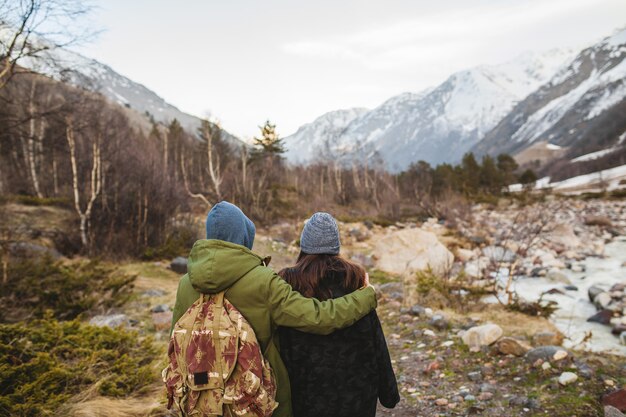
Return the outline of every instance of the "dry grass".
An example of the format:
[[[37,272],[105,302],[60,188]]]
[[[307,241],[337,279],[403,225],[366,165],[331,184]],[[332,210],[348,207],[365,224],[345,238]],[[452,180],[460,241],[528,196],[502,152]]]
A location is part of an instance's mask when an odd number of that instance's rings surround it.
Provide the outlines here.
[[[454,320],[464,321],[468,316],[480,322],[484,323],[489,322],[497,324],[503,329],[506,335],[516,336],[531,337],[537,332],[548,331],[556,333],[560,333],[556,327],[549,320],[544,317],[539,317],[529,316],[522,313],[507,310],[503,307],[499,305],[494,304],[492,305],[486,305],[481,311],[474,311],[468,314],[461,314],[452,310],[446,310],[445,314],[449,317]]]
[[[60,408],[55,414],[57,417],[156,417],[169,415],[165,405],[165,394],[161,385],[155,385],[148,395],[141,397],[134,397],[119,399],[98,396],[97,384],[88,390],[73,398],[67,405]]]

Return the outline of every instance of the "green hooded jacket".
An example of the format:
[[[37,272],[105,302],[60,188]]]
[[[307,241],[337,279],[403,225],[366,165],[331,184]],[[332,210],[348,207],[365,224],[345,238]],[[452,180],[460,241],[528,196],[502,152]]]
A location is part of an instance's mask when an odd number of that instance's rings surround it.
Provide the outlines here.
[[[199,240],[193,246],[188,261],[188,273],[181,278],[178,288],[171,327],[199,297],[201,293],[215,293],[226,290],[225,297],[239,310],[252,326],[266,358],[270,363],[276,378],[278,407],[274,413],[273,417],[292,417],[292,412],[288,374],[280,356],[278,338],[275,334],[277,326],[290,327],[310,333],[321,334],[329,334],[338,329],[346,327],[352,324],[376,307],[375,291],[370,287],[358,290],[344,297],[322,302],[316,299],[303,297],[273,271],[264,265],[262,258],[243,246],[219,240]]]

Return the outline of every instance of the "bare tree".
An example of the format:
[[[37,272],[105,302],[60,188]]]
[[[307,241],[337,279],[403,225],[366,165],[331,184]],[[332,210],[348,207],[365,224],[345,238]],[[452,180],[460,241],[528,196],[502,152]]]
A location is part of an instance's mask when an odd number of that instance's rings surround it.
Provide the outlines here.
[[[0,89],[4,87],[18,71],[21,62],[27,59],[42,60],[48,66],[54,66],[56,60],[47,52],[58,48],[68,46],[87,39],[94,34],[93,30],[85,28],[81,30],[76,26],[76,21],[90,12],[93,8],[89,1],[73,0],[0,0]]]
[[[72,171],[72,183],[75,209],[80,219],[80,230],[81,240],[83,247],[87,247],[89,242],[87,235],[87,230],[94,204],[101,191],[102,185],[102,170],[100,150],[100,139],[97,134],[92,144],[92,166],[90,180],[90,195],[85,209],[82,209],[81,204],[79,185],[79,174],[78,170],[76,144],[74,127],[72,118],[69,115],[66,119],[67,126],[66,129],[66,136],[70,152],[70,159]]]

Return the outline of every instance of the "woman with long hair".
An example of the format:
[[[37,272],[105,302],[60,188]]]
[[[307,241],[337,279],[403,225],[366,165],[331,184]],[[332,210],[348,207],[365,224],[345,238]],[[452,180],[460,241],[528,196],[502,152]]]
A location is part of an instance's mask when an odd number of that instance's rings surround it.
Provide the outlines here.
[[[398,388],[381,325],[376,312],[372,312],[351,326],[325,336],[310,334],[288,328],[279,328],[279,338],[281,356],[287,368],[291,389],[294,417],[375,417],[377,400],[386,408],[393,408],[399,401]],[[366,271],[360,266],[339,256],[340,246],[339,231],[335,220],[329,213],[315,213],[307,222],[300,238],[301,252],[294,266],[282,270],[278,273],[297,291],[305,296],[324,300],[341,297],[366,285]]]

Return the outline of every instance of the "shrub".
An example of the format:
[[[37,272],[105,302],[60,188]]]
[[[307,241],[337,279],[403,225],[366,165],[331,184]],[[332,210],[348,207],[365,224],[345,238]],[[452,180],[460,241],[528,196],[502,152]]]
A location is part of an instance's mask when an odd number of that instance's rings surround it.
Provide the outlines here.
[[[110,266],[95,260],[65,264],[47,257],[35,260],[23,260],[9,264],[8,272],[8,282],[0,287],[0,322],[15,321],[28,317],[42,317],[45,311],[50,310],[53,316],[60,319],[72,319],[89,310],[106,309],[124,304],[130,297],[135,277],[123,273]]]
[[[83,324],[78,321],[59,322],[48,313],[45,318],[26,323],[0,325],[0,415],[33,416],[49,415],[75,395],[95,384],[100,395],[114,397],[120,397],[139,393],[157,378],[151,366],[154,358],[159,354],[151,338],[139,338],[137,333],[119,329],[102,328]]]

